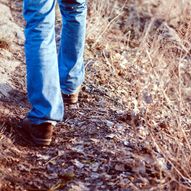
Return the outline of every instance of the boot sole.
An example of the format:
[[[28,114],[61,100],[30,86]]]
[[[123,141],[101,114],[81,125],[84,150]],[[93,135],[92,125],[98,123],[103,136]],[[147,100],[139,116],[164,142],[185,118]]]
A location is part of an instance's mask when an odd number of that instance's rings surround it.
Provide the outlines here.
[[[78,102],[78,98],[74,99],[66,98],[63,96],[63,97],[64,104],[71,105],[69,104],[73,105],[71,104],[77,104]]]
[[[30,135],[30,136],[32,140],[36,145],[41,146],[49,146],[51,143],[52,139],[46,139],[38,138],[34,136],[31,134]]]

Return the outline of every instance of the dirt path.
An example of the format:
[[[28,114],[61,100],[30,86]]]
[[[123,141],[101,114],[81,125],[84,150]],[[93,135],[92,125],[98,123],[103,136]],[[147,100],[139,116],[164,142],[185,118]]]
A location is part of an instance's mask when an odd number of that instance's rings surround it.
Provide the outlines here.
[[[125,150],[130,150],[123,143],[127,138],[120,139],[122,134],[127,135],[129,130],[126,124],[117,121],[116,116],[117,108],[108,108],[109,101],[93,87],[88,87],[84,86],[81,96],[79,109],[72,109],[66,108],[66,119],[64,123],[59,124],[55,130],[54,137],[55,139],[49,148],[37,148],[26,142],[21,138],[16,129],[18,125],[18,121],[23,117],[29,108],[26,98],[25,81],[25,68],[23,50],[23,41],[19,43],[15,37],[15,42],[10,42],[12,46],[2,47],[2,54],[5,55],[4,52],[11,54],[9,59],[6,60],[4,68],[8,69],[10,73],[5,81],[11,85],[2,88],[3,84],[1,86],[2,93],[1,102],[1,125],[6,128],[1,145],[3,149],[1,157],[1,171],[3,176],[0,190],[65,190],[69,189],[74,190],[116,190],[120,183],[114,183],[120,179],[120,174],[127,168],[131,168],[123,166],[123,159],[117,158],[121,153],[130,159],[131,157],[130,153],[126,155]],[[22,27],[21,6],[21,1],[15,1],[8,4],[12,11],[9,19],[17,22],[18,26]],[[11,63],[12,69],[7,68],[9,60],[15,61]],[[18,27],[21,32],[23,30]]]

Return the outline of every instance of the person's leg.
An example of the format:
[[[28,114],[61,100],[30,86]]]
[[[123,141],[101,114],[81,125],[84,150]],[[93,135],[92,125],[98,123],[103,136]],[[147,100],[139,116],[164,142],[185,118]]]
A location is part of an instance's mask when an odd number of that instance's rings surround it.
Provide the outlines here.
[[[26,40],[25,45],[25,49],[27,69],[27,85],[28,97],[31,104],[32,108],[27,117],[35,124],[40,124],[46,122],[50,122],[61,121],[63,118],[63,103],[61,95],[59,79],[58,63],[57,58],[56,46],[55,37],[55,8],[56,0],[24,0],[24,17],[26,21],[25,34]]]
[[[84,49],[85,39],[86,24],[87,6],[86,0],[58,0],[62,16],[62,34],[61,39],[58,60],[59,58],[59,70],[61,89],[63,94],[73,94],[77,92],[79,88],[78,87],[83,83],[84,79],[85,72],[83,60]]]

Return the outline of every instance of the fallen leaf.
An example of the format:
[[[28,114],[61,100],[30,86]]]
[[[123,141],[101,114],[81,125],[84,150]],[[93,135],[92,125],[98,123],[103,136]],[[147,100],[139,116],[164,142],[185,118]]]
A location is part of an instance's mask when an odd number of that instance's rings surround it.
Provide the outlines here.
[[[84,164],[79,161],[76,159],[74,159],[73,162],[73,164],[77,167],[81,169],[84,167]]]
[[[50,156],[48,155],[37,154],[36,157],[37,155],[38,159],[43,160],[49,160],[50,158]]]
[[[111,139],[112,139],[117,135],[113,134],[110,134],[105,137]]]

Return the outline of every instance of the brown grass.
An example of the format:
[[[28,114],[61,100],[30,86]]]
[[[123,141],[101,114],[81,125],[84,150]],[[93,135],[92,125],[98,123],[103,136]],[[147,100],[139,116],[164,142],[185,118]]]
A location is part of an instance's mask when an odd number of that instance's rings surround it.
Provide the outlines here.
[[[90,3],[88,34],[88,49],[96,54],[92,56],[93,59],[98,58],[96,55],[99,51],[103,58],[113,77],[118,77],[113,80],[107,76],[110,81],[106,84],[98,83],[99,87],[110,91],[110,97],[115,97],[120,103],[124,105],[124,109],[132,110],[136,113],[142,115],[145,121],[144,127],[150,132],[147,139],[155,150],[152,150],[153,156],[156,160],[160,156],[164,159],[165,163],[171,165],[171,170],[159,169],[160,179],[158,188],[162,190],[168,185],[170,190],[186,190],[191,188],[191,172],[190,168],[191,154],[191,132],[190,128],[191,120],[191,64],[191,4],[189,0],[155,1],[150,0],[122,1],[101,1],[95,0]],[[98,64],[100,69],[100,77],[104,70],[104,67]],[[111,88],[112,86],[114,90],[112,93]],[[117,80],[122,80],[119,84]],[[103,56],[107,53],[108,56]]]

